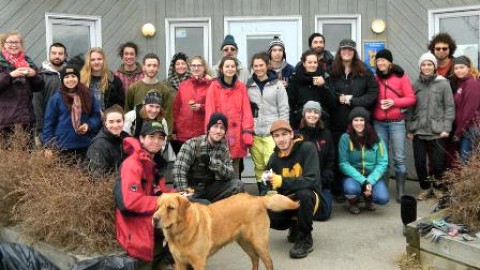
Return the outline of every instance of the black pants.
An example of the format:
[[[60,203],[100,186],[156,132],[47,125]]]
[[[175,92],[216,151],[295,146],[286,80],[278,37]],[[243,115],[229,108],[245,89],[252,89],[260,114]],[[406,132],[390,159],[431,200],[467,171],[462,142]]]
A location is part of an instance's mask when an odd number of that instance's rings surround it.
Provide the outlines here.
[[[432,181],[428,181],[427,155],[430,157],[429,164],[431,164],[432,172],[435,179],[441,179],[445,170],[444,160],[445,152],[444,154],[445,140],[447,140],[443,138],[439,139],[429,140],[420,139],[418,136],[414,136],[413,143],[413,149],[414,153],[415,165],[421,188],[425,190],[431,188],[433,184],[436,188],[437,186]]]
[[[295,210],[290,210],[279,212],[268,211],[269,216],[271,221],[270,227],[277,230],[284,230],[288,229],[293,226],[295,221],[292,217],[296,217],[298,223],[299,231],[303,233],[308,234],[313,230],[313,218],[314,210],[316,199],[315,193],[311,190],[307,189],[303,189],[296,192],[293,198],[294,200],[298,200],[300,203],[300,207]]]
[[[344,132],[332,131],[332,138],[334,143],[335,155],[337,158],[335,159],[334,174],[334,179],[332,184],[331,182],[331,193],[336,196],[343,196],[344,192],[343,191],[343,180],[345,177],[339,168],[338,155],[338,146],[340,138]]]
[[[195,186],[195,192],[192,199],[196,200],[200,199],[207,200],[212,203],[244,191],[244,186],[242,181],[238,179],[232,179],[225,181],[219,181],[221,180],[211,182],[207,184],[199,184]]]

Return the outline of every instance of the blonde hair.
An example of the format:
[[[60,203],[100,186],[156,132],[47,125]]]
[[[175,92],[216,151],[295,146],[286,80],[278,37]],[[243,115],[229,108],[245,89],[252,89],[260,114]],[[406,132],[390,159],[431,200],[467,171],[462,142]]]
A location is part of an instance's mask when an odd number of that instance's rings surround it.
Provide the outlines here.
[[[144,120],[155,120],[160,122],[164,119],[163,114],[164,116],[164,111],[162,106],[160,106],[160,110],[159,113],[155,119],[150,119],[147,114],[146,111],[146,105],[143,105],[139,112],[139,116]]]
[[[201,56],[197,55],[197,56],[190,57],[188,60],[188,63],[190,71],[193,70],[190,67],[194,59],[195,60],[199,60],[202,64],[204,67],[205,73],[204,71],[204,76],[207,75],[212,76],[212,73],[208,64],[203,56]]]
[[[11,36],[18,36],[20,39],[21,44],[23,45],[24,41],[23,35],[19,32],[15,30],[11,31],[5,32],[4,33],[0,33],[0,47],[4,48],[3,47],[7,38]]]
[[[94,52],[101,54],[103,58],[103,64],[101,72],[100,88],[104,94],[108,87],[108,81],[110,74],[106,57],[106,55],[103,49],[98,47],[90,48],[85,55],[85,63],[80,72],[81,82],[90,88],[91,82],[92,73],[91,64],[91,54]]]

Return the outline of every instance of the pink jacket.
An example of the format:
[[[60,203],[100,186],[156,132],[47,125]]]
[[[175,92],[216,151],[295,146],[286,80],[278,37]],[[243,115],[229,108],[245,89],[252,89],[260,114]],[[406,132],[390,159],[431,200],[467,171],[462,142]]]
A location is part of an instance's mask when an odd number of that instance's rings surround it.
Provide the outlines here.
[[[400,75],[394,73],[385,79],[381,78],[377,75],[374,76],[378,84],[378,95],[373,114],[373,119],[377,121],[396,120],[403,120],[405,117],[401,110],[414,105],[416,103],[416,99],[411,82],[406,74]],[[394,100],[394,105],[386,110],[381,109],[381,99],[390,99]],[[394,91],[398,93],[397,95]]]
[[[205,102],[208,89],[212,81],[207,80],[204,78],[197,79],[192,76],[189,79],[182,81],[179,87],[173,103],[174,125],[174,132],[176,135],[176,141],[184,142],[191,138],[206,134],[205,133]],[[192,100],[201,105],[200,110],[195,111],[190,108],[189,103]]]
[[[218,112],[225,114],[228,120],[227,140],[229,147],[231,158],[234,159],[243,158],[247,153],[247,146],[244,142],[244,135],[252,135],[254,123],[252,113],[249,97],[244,83],[237,80],[232,88],[228,88],[220,82],[219,77],[211,83],[211,84],[207,94],[205,108],[205,123],[207,126],[211,114]]]

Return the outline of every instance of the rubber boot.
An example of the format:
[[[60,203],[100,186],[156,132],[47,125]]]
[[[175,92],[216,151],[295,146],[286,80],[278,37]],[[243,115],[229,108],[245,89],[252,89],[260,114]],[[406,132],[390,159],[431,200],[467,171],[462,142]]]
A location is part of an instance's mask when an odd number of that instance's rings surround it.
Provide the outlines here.
[[[401,197],[404,195],[405,191],[405,174],[396,174],[396,199],[397,203],[400,203],[401,201]]]

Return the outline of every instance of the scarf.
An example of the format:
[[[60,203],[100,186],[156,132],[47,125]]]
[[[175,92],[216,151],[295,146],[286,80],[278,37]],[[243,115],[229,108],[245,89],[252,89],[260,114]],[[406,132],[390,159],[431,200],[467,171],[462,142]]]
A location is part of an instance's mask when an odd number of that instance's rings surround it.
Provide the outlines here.
[[[24,52],[22,51],[21,51],[16,55],[9,54],[6,49],[2,49],[2,54],[8,63],[14,67],[14,69],[22,68],[26,68],[30,67],[29,63],[26,61]]]
[[[168,74],[168,82],[174,89],[178,91],[178,88],[181,82],[187,79],[191,76],[191,73],[188,71],[182,75],[177,74],[175,71],[175,69],[174,64],[170,66]]]

